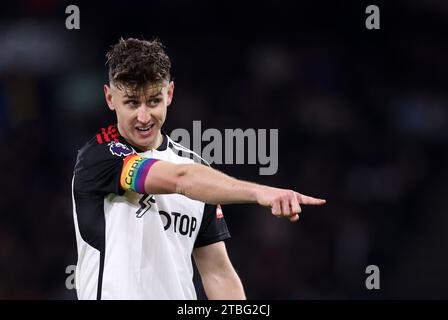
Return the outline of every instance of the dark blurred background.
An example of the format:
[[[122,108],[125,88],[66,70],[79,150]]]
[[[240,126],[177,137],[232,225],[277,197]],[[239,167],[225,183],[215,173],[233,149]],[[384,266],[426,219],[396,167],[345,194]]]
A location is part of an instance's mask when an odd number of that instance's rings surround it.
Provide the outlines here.
[[[66,266],[76,264],[76,244],[72,217],[71,180],[77,151],[98,129],[114,121],[114,115],[106,108],[102,87],[106,80],[105,53],[120,37],[160,38],[172,60],[176,88],[174,101],[169,110],[165,131],[183,127],[191,132],[193,120],[202,120],[202,128],[254,128],[279,129],[279,170],[275,176],[259,176],[257,165],[218,165],[214,167],[237,177],[271,185],[292,188],[303,193],[326,198],[329,204],[318,208],[305,207],[298,225],[277,219],[266,209],[249,205],[225,205],[224,212],[233,238],[227,242],[229,253],[251,299],[335,299],[448,298],[448,246],[447,179],[448,98],[446,82],[448,71],[448,3],[442,0],[422,1],[332,1],[286,2],[269,0],[252,2],[234,1],[123,1],[93,2],[83,1],[29,0],[3,4],[0,14],[0,167],[2,179],[0,210],[0,299],[75,299],[75,291],[66,289]],[[367,290],[365,268],[372,264],[379,266],[381,273],[381,290]],[[365,9],[371,3],[380,7],[381,30],[367,30]],[[65,9],[71,3],[80,7],[80,30],[67,30]],[[199,298],[203,296],[198,284]]]

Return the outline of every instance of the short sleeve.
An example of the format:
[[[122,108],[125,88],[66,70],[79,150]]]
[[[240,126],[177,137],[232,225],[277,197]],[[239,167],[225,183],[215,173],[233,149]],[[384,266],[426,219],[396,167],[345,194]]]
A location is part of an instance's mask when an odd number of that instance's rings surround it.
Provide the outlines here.
[[[231,237],[226,223],[223,215],[222,210],[220,205],[215,205],[205,204],[204,209],[202,221],[198,235],[194,247],[200,247],[212,244],[221,241],[229,239]]]
[[[77,193],[106,194],[112,193],[122,195],[124,192],[120,186],[120,177],[123,166],[123,158],[135,152],[132,148],[122,143],[114,141],[107,143],[99,143],[93,140],[88,143],[79,151],[74,172],[74,188]]]

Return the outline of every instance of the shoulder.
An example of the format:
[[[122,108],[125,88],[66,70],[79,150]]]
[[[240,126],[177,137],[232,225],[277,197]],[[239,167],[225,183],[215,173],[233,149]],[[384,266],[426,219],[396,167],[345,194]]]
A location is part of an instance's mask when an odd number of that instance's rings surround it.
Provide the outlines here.
[[[75,170],[88,166],[93,165],[96,163],[104,161],[122,161],[123,158],[135,152],[131,145],[126,142],[120,135],[115,125],[110,125],[106,127],[99,129],[82,147],[78,152]]]
[[[74,170],[74,190],[76,195],[101,194],[101,195],[110,193],[121,194],[119,181],[125,157],[136,152],[127,142],[124,138],[120,136],[116,127],[112,125],[105,128],[101,128],[78,152],[77,160]]]

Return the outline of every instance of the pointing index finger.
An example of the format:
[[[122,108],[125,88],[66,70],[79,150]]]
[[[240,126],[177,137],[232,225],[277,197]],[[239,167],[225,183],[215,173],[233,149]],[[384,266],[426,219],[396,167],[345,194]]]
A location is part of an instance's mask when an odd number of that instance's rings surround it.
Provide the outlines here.
[[[326,203],[326,200],[312,197],[301,194],[297,192],[294,194],[296,194],[297,200],[298,200],[300,204],[311,205],[322,205]]]

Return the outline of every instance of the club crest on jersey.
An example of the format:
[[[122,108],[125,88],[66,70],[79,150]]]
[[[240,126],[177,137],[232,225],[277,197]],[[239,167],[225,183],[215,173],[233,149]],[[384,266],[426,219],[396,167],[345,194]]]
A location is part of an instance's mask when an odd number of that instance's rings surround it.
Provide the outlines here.
[[[223,214],[222,209],[219,203],[216,208],[216,218],[218,219],[223,218]]]
[[[118,142],[113,141],[108,144],[110,149],[110,151],[113,155],[122,156],[127,156],[134,153],[134,150],[133,150],[124,144],[119,142]]]

